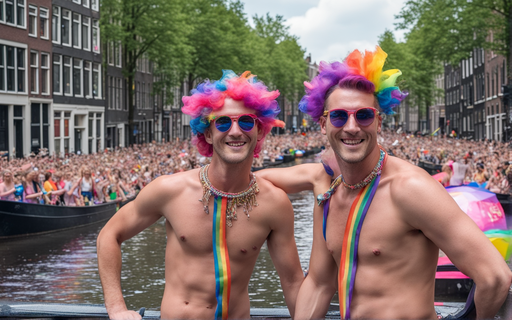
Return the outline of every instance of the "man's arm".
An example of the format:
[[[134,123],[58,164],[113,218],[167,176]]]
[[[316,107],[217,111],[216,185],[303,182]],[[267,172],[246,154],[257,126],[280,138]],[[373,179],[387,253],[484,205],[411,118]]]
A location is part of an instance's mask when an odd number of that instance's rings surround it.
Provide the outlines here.
[[[325,171],[321,163],[310,163],[284,168],[276,168],[260,170],[256,172],[256,175],[269,181],[273,184],[287,193],[296,193],[307,190],[312,190],[316,192],[324,192],[328,189],[322,190],[315,190],[315,186],[320,182],[325,181],[330,181],[330,176]]]
[[[328,310],[331,300],[337,289],[337,277],[338,269],[336,263],[331,254],[326,247],[326,243],[323,237],[322,224],[322,216],[323,206],[315,206],[314,212],[313,239],[313,243],[308,273],[300,288],[296,304],[295,319],[320,319],[324,318]]]
[[[120,280],[122,263],[121,252],[121,244],[126,240],[131,238],[151,225],[155,222],[162,216],[160,210],[165,199],[159,191],[163,189],[162,181],[155,180],[152,184],[148,185],[138,196],[135,200],[122,207],[109,221],[101,231],[97,240],[97,249],[99,273],[103,289],[106,309],[111,319],[140,319],[141,317],[137,312],[127,310],[126,304],[123,297]]]
[[[298,292],[304,277],[300,263],[294,236],[294,219],[292,206],[288,198],[284,192],[276,188],[272,188],[273,195],[271,212],[272,216],[271,226],[272,230],[267,239],[268,250],[280,279],[286,303],[293,319],[294,316],[295,305]],[[280,214],[273,214],[276,212]]]
[[[512,281],[512,273],[501,255],[478,227],[459,207],[453,199],[440,184],[425,173],[418,171],[417,175],[401,178],[393,181],[391,194],[396,195],[394,201],[403,215],[405,221],[417,229],[422,231],[424,235],[436,244],[462,272],[474,280],[476,285],[475,302],[478,318],[483,319],[493,318],[505,300]]]

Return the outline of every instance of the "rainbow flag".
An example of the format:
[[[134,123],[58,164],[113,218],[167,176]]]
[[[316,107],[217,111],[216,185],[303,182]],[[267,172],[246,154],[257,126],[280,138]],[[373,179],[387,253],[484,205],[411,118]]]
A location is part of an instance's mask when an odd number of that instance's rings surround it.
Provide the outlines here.
[[[361,190],[352,204],[347,221],[343,242],[338,279],[338,289],[341,319],[350,319],[350,307],[356,274],[359,237],[366,214],[374,196],[380,180],[379,174],[372,182],[363,188]]]
[[[215,196],[214,201],[213,220],[213,224],[212,234],[215,270],[217,305],[215,315],[215,319],[228,319],[228,314],[230,293],[231,281],[231,275],[228,251],[226,240],[226,212],[228,199],[224,197]]]

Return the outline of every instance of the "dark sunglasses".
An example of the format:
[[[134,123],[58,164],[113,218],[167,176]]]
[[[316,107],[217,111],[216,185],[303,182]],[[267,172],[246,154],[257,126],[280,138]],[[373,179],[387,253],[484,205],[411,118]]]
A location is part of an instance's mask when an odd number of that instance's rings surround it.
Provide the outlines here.
[[[333,126],[337,128],[343,127],[347,122],[351,114],[353,114],[357,123],[362,126],[368,126],[374,122],[375,116],[381,114],[375,108],[371,107],[358,108],[360,109],[350,111],[343,109],[335,109],[327,111],[324,111],[323,116],[326,117],[329,115],[330,121]]]
[[[217,130],[223,133],[228,131],[231,128],[233,121],[237,121],[239,126],[242,131],[248,132],[253,129],[258,118],[255,114],[243,114],[236,116],[220,116],[218,117],[214,116],[212,120],[214,123]]]

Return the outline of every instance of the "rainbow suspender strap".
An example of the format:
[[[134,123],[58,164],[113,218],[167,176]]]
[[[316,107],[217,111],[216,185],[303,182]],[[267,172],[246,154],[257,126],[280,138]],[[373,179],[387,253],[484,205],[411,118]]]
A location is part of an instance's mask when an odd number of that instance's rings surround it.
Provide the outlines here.
[[[358,194],[351,207],[346,226],[343,241],[338,280],[338,289],[341,319],[350,319],[350,307],[355,279],[357,266],[357,260],[359,237],[366,214],[374,196],[380,180],[380,175],[377,175],[371,183],[364,187]]]
[[[228,251],[226,240],[226,212],[228,199],[226,197],[214,196],[213,225],[212,234],[213,240],[213,247],[215,268],[216,292],[217,305],[215,315],[215,319],[228,319],[228,314],[231,283],[231,275]]]

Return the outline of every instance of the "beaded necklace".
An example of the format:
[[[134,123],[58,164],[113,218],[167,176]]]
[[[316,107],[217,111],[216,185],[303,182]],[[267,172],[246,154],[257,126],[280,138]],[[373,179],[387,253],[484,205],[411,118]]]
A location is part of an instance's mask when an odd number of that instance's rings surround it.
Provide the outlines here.
[[[380,149],[380,157],[378,162],[369,175],[359,183],[353,185],[346,183],[343,176],[341,174],[341,182],[344,186],[345,187],[353,190],[362,188],[369,184],[376,176],[380,175],[382,170],[384,157],[385,157],[386,153],[381,147]]]
[[[319,194],[317,197],[317,204],[320,205],[324,204],[332,195],[336,190],[341,183],[347,188],[354,190],[355,189],[359,189],[367,185],[377,176],[381,174],[386,153],[381,147],[380,152],[380,157],[378,162],[370,174],[364,179],[360,182],[356,184],[352,185],[346,183],[341,173],[331,184],[330,188],[323,194]]]
[[[251,179],[248,188],[242,192],[234,193],[230,193],[224,192],[215,188],[208,179],[208,169],[210,165],[206,165],[200,169],[200,180],[203,187],[203,196],[200,200],[203,204],[203,208],[205,213],[209,214],[208,205],[211,194],[217,197],[227,198],[226,219],[226,223],[228,227],[232,227],[232,220],[237,220],[236,208],[241,206],[243,207],[243,211],[249,219],[249,211],[251,211],[253,207],[258,206],[256,195],[260,192],[256,180],[255,175],[251,172]]]

